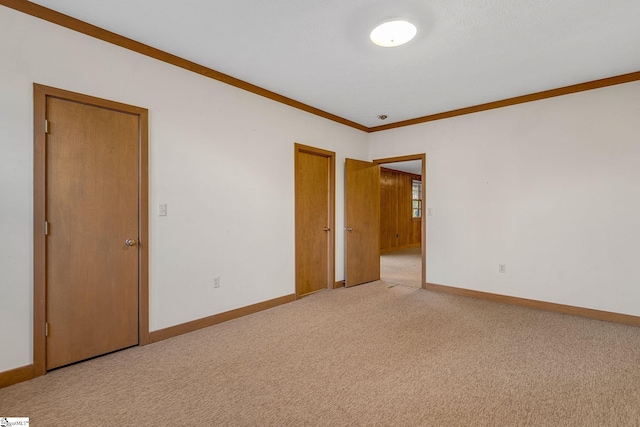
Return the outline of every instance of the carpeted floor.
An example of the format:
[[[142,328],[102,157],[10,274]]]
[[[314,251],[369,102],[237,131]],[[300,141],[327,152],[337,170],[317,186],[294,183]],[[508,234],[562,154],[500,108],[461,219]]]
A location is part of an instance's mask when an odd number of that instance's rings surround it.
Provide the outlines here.
[[[421,270],[422,266],[421,259],[421,248],[419,247],[409,248],[387,253],[381,255],[380,259],[381,269],[381,280],[391,284],[411,286],[418,288],[422,288],[421,277]]]
[[[640,328],[615,324],[427,291],[406,286],[393,286],[379,281],[355,287],[321,292],[289,304],[144,347],[136,347],[51,372],[45,376],[0,390],[0,416],[29,416],[33,426],[187,426],[476,426],[637,426],[640,422]]]

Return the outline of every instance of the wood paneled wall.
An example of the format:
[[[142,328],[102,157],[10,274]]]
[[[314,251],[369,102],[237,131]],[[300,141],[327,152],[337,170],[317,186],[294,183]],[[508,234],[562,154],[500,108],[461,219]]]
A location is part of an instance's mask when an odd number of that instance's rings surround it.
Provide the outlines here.
[[[412,219],[412,179],[422,180],[420,176],[398,171],[381,168],[381,180],[380,184],[381,198],[380,249],[382,253],[420,245],[421,223],[420,219]]]

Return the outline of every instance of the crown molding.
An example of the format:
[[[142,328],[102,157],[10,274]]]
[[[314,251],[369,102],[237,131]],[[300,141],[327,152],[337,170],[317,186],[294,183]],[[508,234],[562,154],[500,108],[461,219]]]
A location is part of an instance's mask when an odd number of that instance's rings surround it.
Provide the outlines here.
[[[362,131],[367,132],[367,127],[311,106],[260,87],[207,67],[125,37],[45,7],[25,0],[0,0],[0,5],[22,12],[29,15],[118,46],[210,78],[292,107]]]
[[[440,113],[374,127],[367,128],[369,133],[376,132],[444,119],[484,111],[555,97],[626,83],[640,80],[640,71],[626,74],[577,84],[530,94],[487,103]]]
[[[526,95],[505,99],[459,109],[373,127],[368,127],[257,86],[231,76],[117,34],[53,10],[26,0],[0,0],[0,5],[22,12],[29,15],[118,46],[204,76],[289,106],[344,125],[364,132],[371,133],[423,123],[540,100],[640,80],[640,71],[567,86]]]

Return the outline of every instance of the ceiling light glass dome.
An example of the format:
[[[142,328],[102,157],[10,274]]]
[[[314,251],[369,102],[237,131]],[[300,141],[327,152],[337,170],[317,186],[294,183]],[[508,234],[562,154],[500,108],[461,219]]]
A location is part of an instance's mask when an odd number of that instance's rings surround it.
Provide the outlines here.
[[[370,37],[373,43],[379,46],[386,47],[394,47],[399,46],[408,42],[415,37],[417,30],[415,26],[409,22],[401,20],[396,20],[382,23],[372,30]]]

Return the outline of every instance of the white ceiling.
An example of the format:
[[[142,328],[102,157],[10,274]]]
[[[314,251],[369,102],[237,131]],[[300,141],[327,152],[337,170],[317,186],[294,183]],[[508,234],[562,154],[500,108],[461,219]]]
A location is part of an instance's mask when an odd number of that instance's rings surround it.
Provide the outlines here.
[[[640,70],[640,0],[255,0],[36,0],[34,2],[224,73],[368,127],[385,124]],[[417,38],[399,48],[381,48],[369,42],[369,31],[379,23],[393,18],[408,19],[418,27]],[[383,123],[376,117],[381,114],[389,116]]]

